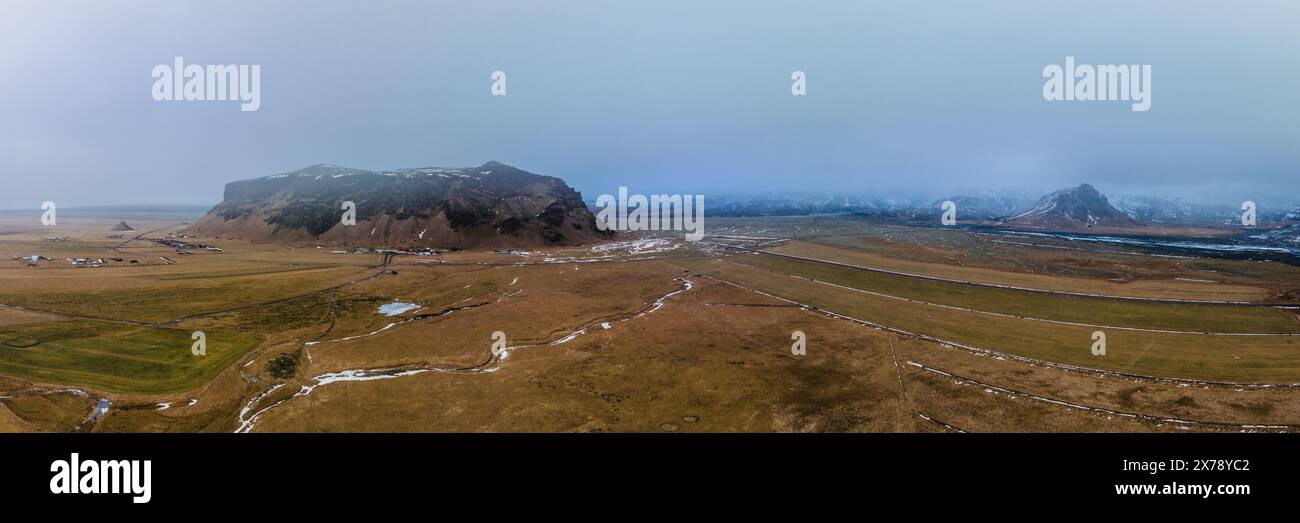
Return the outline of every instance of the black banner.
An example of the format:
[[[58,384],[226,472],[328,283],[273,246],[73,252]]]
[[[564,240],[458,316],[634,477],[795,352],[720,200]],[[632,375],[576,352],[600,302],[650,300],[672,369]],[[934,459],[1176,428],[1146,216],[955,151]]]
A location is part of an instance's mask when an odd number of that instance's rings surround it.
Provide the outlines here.
[[[174,509],[190,512],[215,500],[244,501],[295,511],[448,503],[497,498],[553,504],[560,499],[603,497],[648,504],[700,501],[793,510],[814,498],[820,507],[876,501],[925,503],[931,509],[951,503],[970,503],[961,510],[985,511],[1012,501],[1018,506],[1065,503],[1089,508],[1137,506],[1163,510],[1284,506],[1296,495],[1294,435],[1163,434],[973,435],[870,434],[726,435],[375,434],[129,435],[105,434],[12,434],[0,436],[0,458],[5,463],[0,488],[7,506],[68,507],[127,513],[162,513]],[[116,493],[95,493],[113,489],[110,475],[126,471]]]

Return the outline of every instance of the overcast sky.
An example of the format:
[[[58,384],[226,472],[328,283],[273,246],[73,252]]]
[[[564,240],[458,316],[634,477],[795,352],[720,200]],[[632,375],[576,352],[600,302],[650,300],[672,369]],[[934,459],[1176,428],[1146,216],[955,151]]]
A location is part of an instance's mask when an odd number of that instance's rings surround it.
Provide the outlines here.
[[[492,159],[564,179],[589,198],[626,184],[632,192],[735,193],[774,191],[878,193],[906,190],[941,196],[985,188],[1052,189],[1088,181],[1107,194],[1148,193],[1163,196],[1214,196],[1229,201],[1300,196],[1300,1],[913,2],[597,1],[244,2],[7,0],[0,28],[0,208],[36,208],[46,199],[62,204],[216,204],[225,183],[325,163],[372,169],[477,165]],[[190,64],[260,64],[261,110],[241,113],[237,102],[157,102],[151,97],[152,69],[178,56]],[[1080,64],[1151,64],[1152,108],[1134,113],[1126,102],[1051,102],[1043,100],[1043,66],[1062,63],[1070,55]],[[507,96],[492,97],[490,75],[497,69],[507,74]],[[792,97],[790,76],[797,69],[807,74],[807,96]]]

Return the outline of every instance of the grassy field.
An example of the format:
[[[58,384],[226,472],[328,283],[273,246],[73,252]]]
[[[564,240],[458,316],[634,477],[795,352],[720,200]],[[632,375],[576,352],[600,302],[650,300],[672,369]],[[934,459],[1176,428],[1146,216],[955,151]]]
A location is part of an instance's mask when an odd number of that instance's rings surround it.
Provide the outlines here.
[[[1091,333],[1098,329],[995,316],[879,297],[820,284],[804,279],[810,274],[819,274],[820,264],[801,262],[780,266],[802,277],[787,276],[733,261],[729,258],[678,262],[684,266],[733,283],[834,312],[944,339],[1022,356],[1084,367],[1147,375],[1192,379],[1271,383],[1300,382],[1300,336],[1233,337],[1106,330],[1108,345],[1107,356],[1091,355]],[[1160,313],[1154,310],[1152,320],[1161,321]],[[1086,317],[1086,312],[1070,312],[1066,313]],[[748,261],[758,256],[742,256]],[[982,303],[989,299],[976,296]]]
[[[1194,299],[1246,300],[1266,297],[1294,301],[1300,286],[1300,267],[1277,262],[1259,262],[1244,260],[1164,257],[1135,248],[1082,243],[1053,238],[1020,239],[996,236],[960,229],[909,226],[857,217],[828,216],[818,217],[716,218],[710,223],[712,233],[763,236],[793,239],[787,245],[774,247],[774,251],[805,252],[848,257],[840,261],[907,271],[929,273],[978,281],[986,277],[993,283],[1060,288],[1075,287],[1082,291],[1141,296],[1148,295]]]
[[[275,406],[255,422],[255,431],[836,431],[1126,431],[1178,430],[1162,419],[1204,421],[1193,430],[1237,430],[1230,423],[1300,423],[1299,389],[1199,386],[1107,376],[979,354],[830,317],[750,290],[929,336],[1055,363],[1146,375],[1233,382],[1286,383],[1300,381],[1300,336],[1209,337],[1198,332],[1300,332],[1292,313],[1272,308],[1164,304],[1063,296],[940,282],[765,255],[731,255],[714,245],[685,243],[647,252],[635,237],[600,246],[541,249],[515,256],[482,251],[398,257],[380,271],[380,258],[311,245],[260,245],[209,238],[225,250],[181,256],[157,244],[106,239],[102,223],[67,227],[68,242],[44,242],[45,231],[26,230],[0,239],[0,365],[0,430],[231,431],[263,408]],[[993,243],[967,233],[810,216],[718,225],[714,232],[808,239],[775,247],[785,252],[943,277],[1059,290],[1198,299],[1277,299],[1297,274],[1272,264],[1063,251]],[[366,373],[394,367],[426,371],[390,379],[319,381],[331,373]],[[61,258],[75,256],[118,256],[143,262],[76,269]],[[503,331],[514,349],[506,360],[491,360],[492,333]],[[792,357],[789,340],[796,329],[807,334],[808,356]],[[1048,399],[1144,415],[1130,418],[1063,406]],[[377,307],[397,300],[419,307],[396,316],[383,315]],[[1108,333],[1107,356],[1090,354],[1093,330]],[[207,333],[207,357],[190,354],[193,330]],[[100,398],[113,401],[107,416],[91,423],[86,416]],[[294,359],[292,372],[271,373],[268,361]],[[9,255],[55,256],[33,268]],[[1190,334],[1141,332],[1119,328],[1191,330]],[[1109,325],[1104,329],[1025,319]],[[994,393],[980,382],[1020,392]]]
[[[903,409],[884,334],[788,307],[769,307],[772,301],[716,282],[700,281],[695,287],[672,297],[653,313],[590,332],[563,344],[532,347],[514,352],[496,373],[427,373],[388,380],[331,384],[275,407],[259,423],[256,431],[446,431],[637,432],[908,431],[929,428]],[[575,291],[595,280],[607,280],[599,292],[611,296],[630,294],[625,304],[604,312],[632,313],[645,305],[641,301],[673,288],[672,281],[682,270],[664,263],[644,263],[639,266],[640,280],[623,277],[629,269],[613,264],[602,267],[589,265],[560,274],[561,267],[530,268],[562,278],[553,284],[525,273],[516,285],[527,285],[518,305]],[[527,308],[494,309],[494,304],[452,320],[461,323],[429,323],[427,331],[417,324],[392,330],[393,344],[423,340],[435,350],[440,332],[453,337],[459,332],[501,325],[500,321],[526,314]],[[549,322],[575,324],[590,320],[590,309],[575,296],[545,312]],[[807,330],[811,349],[805,358],[792,357],[787,343],[792,329]],[[662,287],[639,296],[648,281]],[[548,294],[526,299],[534,289]],[[485,354],[488,345],[480,343],[476,350]],[[546,331],[545,320],[534,323]]]
[[[1300,333],[1300,323],[1289,313],[1275,308],[1193,304],[1171,304],[1047,294],[999,288],[968,285],[910,277],[768,255],[741,255],[728,258],[732,262],[784,274],[792,274],[846,286],[894,296],[970,309],[1020,316],[1097,325],[1204,332],[1268,333]]]
[[[1222,281],[1231,277],[1221,271],[1184,268],[1171,260],[1160,260],[1154,263],[1139,256],[1128,256],[1125,267],[1142,267],[1146,269],[1125,280],[1107,278],[1072,276],[1045,271],[1013,270],[1014,265],[1006,264],[999,269],[965,264],[963,260],[925,261],[905,258],[894,253],[878,253],[861,247],[865,242],[845,241],[840,245],[809,241],[790,241],[765,250],[768,251],[901,272],[974,282],[1030,288],[1083,293],[1150,298],[1213,301],[1251,301],[1262,300],[1272,295],[1269,289],[1253,284],[1226,283]],[[1059,250],[1050,254],[1061,255]],[[1026,255],[1035,253],[1021,252]]]
[[[194,356],[191,351],[191,330],[141,327],[101,321],[78,320],[6,326],[0,328],[0,342],[18,339],[40,341],[34,346],[24,348],[0,347],[0,372],[39,381],[79,386],[126,393],[164,393],[188,390],[202,385],[259,343],[261,336],[244,333],[214,331],[206,333],[206,356]]]
[[[315,268],[287,271],[265,264],[259,271],[240,274],[181,275],[162,273],[116,275],[106,271],[127,271],[131,269],[88,269],[76,271],[51,270],[47,272],[71,272],[76,276],[51,277],[40,281],[5,287],[0,293],[0,303],[40,310],[143,322],[161,322],[188,315],[220,310],[291,297],[342,284],[369,273],[368,269],[352,267]]]

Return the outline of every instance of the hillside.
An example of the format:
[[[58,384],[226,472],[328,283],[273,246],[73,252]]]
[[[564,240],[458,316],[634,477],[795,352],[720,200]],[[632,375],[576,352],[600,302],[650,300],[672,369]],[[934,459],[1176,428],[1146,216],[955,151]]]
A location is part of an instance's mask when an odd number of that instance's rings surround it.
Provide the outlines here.
[[[1143,224],[1111,205],[1106,197],[1089,184],[1083,184],[1079,186],[1057,191],[1042,197],[1033,207],[1010,218],[1002,224],[1011,227],[1070,231],[1097,228],[1114,228],[1137,227]]]
[[[595,219],[578,193],[558,178],[534,174],[495,161],[477,167],[459,168],[428,167],[387,171],[372,171],[321,164],[290,172],[226,184],[224,199],[189,229],[190,234],[251,240],[257,242],[319,242],[343,246],[468,248],[513,247],[582,244],[610,237],[612,233],[596,230]],[[356,204],[356,225],[341,224],[345,200]]]

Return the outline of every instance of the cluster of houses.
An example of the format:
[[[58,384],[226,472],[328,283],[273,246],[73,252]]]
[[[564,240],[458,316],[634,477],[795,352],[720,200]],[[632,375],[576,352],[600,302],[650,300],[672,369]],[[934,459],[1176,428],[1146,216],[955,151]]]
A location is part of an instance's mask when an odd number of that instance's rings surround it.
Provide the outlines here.
[[[76,258],[66,258],[65,261],[73,266],[84,267],[99,267],[107,264],[111,262],[119,263],[128,262],[132,264],[136,264],[140,263],[136,259],[126,260],[122,258],[88,258],[78,257]],[[32,268],[38,267],[38,262],[51,260],[51,258],[41,255],[28,255],[26,256],[15,256],[13,259],[25,262],[27,267]]]
[[[217,253],[224,252],[221,248],[200,243],[193,243],[170,239],[157,239],[152,241],[158,244],[174,248],[178,254],[193,254],[193,249],[201,249]],[[184,235],[179,236],[184,238]]]
[[[115,258],[67,258],[66,261],[75,266],[101,267],[111,261],[111,262],[120,263],[127,261],[122,258]],[[128,263],[135,264],[139,264],[138,260],[132,258]]]
[[[44,241],[59,242],[71,240],[69,236],[48,236],[44,238]]]
[[[27,267],[32,268],[37,267],[37,262],[44,260],[49,260],[50,258],[44,256],[38,255],[31,255],[27,256],[15,256],[14,259],[27,262],[26,265]]]
[[[69,258],[65,261],[75,266],[84,266],[97,267],[102,266],[106,261],[102,258]]]

